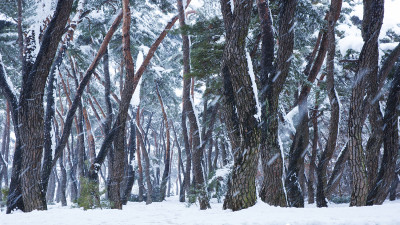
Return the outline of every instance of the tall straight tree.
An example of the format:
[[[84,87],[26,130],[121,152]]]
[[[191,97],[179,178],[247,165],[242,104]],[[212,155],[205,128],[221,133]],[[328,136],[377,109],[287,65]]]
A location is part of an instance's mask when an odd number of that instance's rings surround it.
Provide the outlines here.
[[[187,110],[190,99],[189,100],[190,92],[190,80],[184,76],[190,72],[189,56],[190,58],[189,45],[189,39],[186,34],[182,33],[182,37],[183,63],[184,68],[183,74],[184,74],[183,78],[183,82],[182,105],[183,103],[181,121],[182,130],[182,134],[184,141],[184,147],[186,154],[186,173],[184,173],[183,186],[181,190],[180,196],[180,201],[184,201],[185,192],[189,194],[190,182],[190,173],[192,165],[191,166],[192,158],[192,152],[190,147],[187,126]],[[178,6],[180,27],[183,28],[185,25],[185,17],[183,4],[182,0],[177,1]]]
[[[259,124],[255,116],[260,114],[257,105],[258,94],[253,90],[253,85],[255,85],[254,76],[248,68],[252,66],[248,56],[246,57],[245,42],[248,32],[253,1],[234,1],[234,6],[230,5],[232,1],[226,0],[220,0],[221,8],[225,26],[226,34],[226,42],[223,57],[222,66],[222,73],[224,85],[224,90],[225,106],[225,118],[229,128],[228,132],[234,132],[238,139],[231,139],[234,154],[235,160],[232,173],[228,183],[228,188],[223,207],[225,209],[240,210],[254,205],[256,201],[256,189],[255,178],[257,170],[258,154]],[[237,128],[237,131],[231,130]]]
[[[129,4],[129,0],[122,0],[123,12],[123,18],[122,37],[123,47],[124,63],[126,67],[126,76],[123,89],[121,95],[121,101],[116,120],[113,125],[113,144],[114,146],[113,151],[112,165],[110,191],[110,199],[112,208],[122,209],[121,192],[120,194],[122,179],[123,181],[124,167],[124,162],[126,142],[125,143],[126,135],[126,122],[131,99],[136,87],[134,83],[135,75],[134,65],[131,53],[130,44],[130,28],[131,16]]]
[[[158,84],[156,84],[156,92],[161,106],[166,132],[166,147],[165,151],[164,162],[165,166],[162,178],[160,190],[160,201],[164,201],[165,200],[166,192],[167,182],[170,176],[170,165],[171,161],[170,156],[171,158],[170,149],[171,149],[170,144],[170,130],[167,116],[163,100],[159,91]]]
[[[189,157],[193,156],[192,157],[193,169],[193,174],[195,182],[195,188],[199,193],[199,197],[200,209],[206,209],[210,207],[205,187],[205,184],[203,170],[201,163],[203,152],[201,146],[201,142],[199,125],[197,122],[196,115],[195,115],[193,102],[190,95],[190,77],[186,77],[190,72],[190,64],[189,60],[190,56],[189,41],[188,36],[182,33],[183,45],[182,49],[183,51],[183,72],[184,76],[183,93],[182,97],[183,99],[183,105],[182,126],[184,134],[185,146],[186,154],[188,155],[187,162],[189,164]],[[179,13],[180,27],[183,28],[186,26],[185,21],[185,17],[183,4],[182,0],[178,0],[178,7]],[[193,132],[192,144],[193,148],[190,154],[187,147],[189,143],[186,132],[187,132],[186,123],[186,116],[188,119],[190,124],[190,128]],[[186,191],[188,191],[190,182],[190,165],[187,165],[186,169],[186,173],[184,181],[185,183]]]

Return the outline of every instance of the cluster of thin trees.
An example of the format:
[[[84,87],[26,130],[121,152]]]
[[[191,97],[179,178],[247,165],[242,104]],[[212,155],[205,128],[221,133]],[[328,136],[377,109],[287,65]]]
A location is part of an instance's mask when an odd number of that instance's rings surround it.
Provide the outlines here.
[[[104,180],[112,208],[122,209],[130,197],[136,174],[139,187],[139,201],[145,196],[147,205],[154,200],[163,200],[171,191],[172,163],[177,162],[177,185],[181,201],[190,201],[189,196],[196,196],[201,210],[210,208],[208,179],[215,170],[228,164],[229,154],[233,156],[223,207],[234,211],[253,206],[257,200],[257,188],[261,200],[271,205],[285,207],[304,207],[305,194],[310,204],[316,201],[318,207],[327,207],[327,199],[336,190],[348,162],[351,176],[351,206],[383,204],[391,189],[395,191],[398,181],[396,165],[399,147],[398,126],[400,87],[400,69],[394,68],[400,54],[400,45],[395,48],[380,66],[379,59],[379,36],[384,14],[384,0],[364,0],[364,11],[361,28],[364,44],[357,59],[341,60],[352,67],[354,75],[348,109],[342,111],[335,85],[336,49],[335,26],[341,14],[342,0],[332,0],[324,19],[324,27],[320,30],[313,49],[307,60],[303,73],[307,80],[301,87],[292,107],[298,107],[298,120],[286,160],[279,136],[280,97],[291,71],[296,33],[297,0],[281,1],[279,5],[278,22],[273,24],[269,0],[220,0],[225,36],[225,46],[220,62],[221,100],[210,103],[205,99],[201,125],[193,101],[194,78],[190,78],[190,41],[186,32],[181,32],[183,61],[182,113],[179,129],[169,116],[161,92],[156,82],[155,88],[162,117],[157,131],[152,120],[154,114],[138,106],[134,110],[130,103],[141,78],[160,44],[178,20],[180,29],[185,31],[189,1],[177,0],[178,13],[168,23],[151,46],[141,65],[134,65],[131,47],[131,9],[129,0],[122,0],[122,10],[118,12],[88,68],[79,68],[75,60],[68,52],[68,46],[73,39],[76,28],[90,11],[84,11],[83,1],[77,1],[75,16],[70,18],[74,0],[58,0],[54,14],[46,23],[40,38],[40,46],[35,46],[34,38],[24,34],[22,27],[22,0],[18,0],[18,33],[19,59],[22,65],[20,92],[16,92],[11,85],[2,62],[0,62],[0,87],[7,104],[5,125],[2,140],[0,183],[3,177],[8,186],[7,160],[9,152],[11,130],[16,134],[7,207],[7,212],[17,209],[27,212],[47,209],[47,202],[53,200],[57,182],[59,199],[66,206],[66,189],[69,184],[71,200],[78,200],[86,179],[96,189],[90,192],[93,202],[100,203],[99,184]],[[313,108],[310,117],[308,100],[313,83],[325,82],[330,108],[329,127],[326,142],[322,149],[318,139],[318,104]],[[113,92],[110,77],[108,45],[122,22],[122,60],[119,96]],[[253,69],[251,55],[247,52],[246,43],[252,15],[258,13],[261,34],[256,46],[260,46],[260,66]],[[340,118],[344,112],[348,113],[346,145],[333,163],[333,158],[338,149],[337,143]],[[97,82],[104,87],[100,103],[89,87],[91,82]],[[101,138],[95,137],[93,120],[89,120],[89,112],[94,115],[100,128]],[[371,128],[368,140],[363,140],[363,130],[368,121]],[[263,175],[257,187],[259,161]],[[154,199],[155,186],[159,188],[158,199]],[[307,163],[305,155],[309,149],[310,153]],[[381,102],[385,102],[385,110],[381,110]],[[101,62],[103,74],[98,73]],[[321,75],[324,63],[327,70]],[[309,124],[313,127],[311,136]],[[62,172],[59,178],[57,168]]]

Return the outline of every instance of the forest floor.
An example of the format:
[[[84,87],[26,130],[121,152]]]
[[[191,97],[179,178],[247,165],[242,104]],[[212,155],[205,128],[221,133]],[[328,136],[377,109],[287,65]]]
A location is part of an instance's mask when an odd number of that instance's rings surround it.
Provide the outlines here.
[[[400,225],[400,200],[392,202],[386,201],[382,206],[362,207],[348,207],[348,204],[330,204],[328,208],[318,208],[314,205],[307,205],[304,209],[272,207],[260,201],[254,206],[250,208],[235,212],[222,209],[222,203],[212,202],[211,204],[212,208],[201,212],[196,204],[189,207],[186,203],[179,203],[177,197],[172,197],[161,203],[156,202],[146,206],[145,203],[130,202],[125,206],[123,210],[99,209],[85,211],[82,209],[70,207],[72,206],[62,207],[58,204],[49,206],[49,211],[36,211],[29,213],[17,212],[7,216],[4,211],[0,212],[0,225],[20,225],[24,224],[39,225],[107,225],[134,224],[215,224],[271,224],[276,225],[281,224],[285,225],[306,224],[320,225],[321,224],[339,224],[354,225],[365,224]]]

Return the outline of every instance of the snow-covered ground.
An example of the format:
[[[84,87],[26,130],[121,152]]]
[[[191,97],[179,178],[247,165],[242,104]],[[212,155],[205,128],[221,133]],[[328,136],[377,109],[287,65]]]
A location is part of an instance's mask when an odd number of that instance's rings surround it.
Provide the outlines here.
[[[260,201],[254,206],[250,208],[235,212],[228,210],[222,210],[222,203],[212,202],[212,209],[202,211],[195,205],[189,207],[184,203],[179,203],[177,197],[172,197],[161,203],[156,203],[146,206],[145,203],[135,203],[129,202],[127,206],[122,210],[100,209],[84,211],[82,209],[67,207],[62,207],[58,205],[53,206],[47,211],[36,211],[29,213],[16,213],[9,215],[4,214],[4,211],[0,213],[0,225],[20,225],[24,224],[39,225],[109,225],[132,224],[233,224],[267,224],[280,225],[311,224],[315,225],[326,224],[344,224],[348,225],[357,224],[365,224],[400,225],[400,200],[392,202],[385,202],[382,206],[362,207],[348,207],[349,204],[329,205],[329,208],[316,208],[315,205],[307,205],[304,209],[272,207]]]

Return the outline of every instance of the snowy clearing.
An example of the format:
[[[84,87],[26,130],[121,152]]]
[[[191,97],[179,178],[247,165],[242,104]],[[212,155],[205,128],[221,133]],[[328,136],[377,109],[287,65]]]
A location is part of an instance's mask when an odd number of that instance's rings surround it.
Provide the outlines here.
[[[76,225],[80,224],[91,225],[146,224],[272,224],[283,224],[287,225],[306,224],[339,224],[354,225],[369,224],[396,225],[400,224],[400,200],[392,202],[386,201],[382,206],[360,207],[348,207],[348,204],[332,204],[327,208],[316,208],[315,205],[307,205],[304,209],[272,207],[260,201],[253,207],[235,212],[228,210],[222,210],[222,203],[211,202],[212,209],[201,211],[195,204],[188,208],[186,203],[179,203],[177,197],[172,197],[161,203],[156,202],[146,206],[144,202],[140,203],[128,202],[128,205],[122,210],[100,209],[84,211],[82,209],[67,207],[63,208],[59,205],[50,206],[49,211],[36,211],[29,213],[23,213],[19,212],[9,215],[4,214],[4,210],[0,215],[1,225],[20,225],[29,223],[33,225],[40,224]]]

